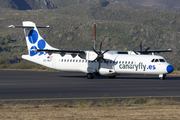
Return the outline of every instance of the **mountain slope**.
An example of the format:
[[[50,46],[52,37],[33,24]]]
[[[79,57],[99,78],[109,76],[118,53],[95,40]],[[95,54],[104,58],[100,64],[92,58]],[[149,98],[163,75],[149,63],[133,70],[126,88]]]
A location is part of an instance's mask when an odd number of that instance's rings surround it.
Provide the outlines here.
[[[108,6],[104,7],[86,2],[78,3],[77,4],[78,0],[59,0],[62,2],[58,4],[57,0],[53,0],[53,3],[57,2],[55,5],[59,6],[60,4],[64,4],[57,9],[47,10],[29,10],[25,11],[13,10],[4,8],[0,8],[0,39],[2,40],[2,44],[0,44],[0,58],[17,59],[17,58],[21,59],[21,55],[27,53],[27,49],[22,29],[7,29],[7,26],[13,24],[17,25],[21,25],[23,21],[31,21],[35,22],[38,26],[50,25],[51,27],[47,29],[40,29],[39,32],[48,43],[54,47],[61,49],[86,50],[92,50],[93,43],[93,24],[97,22],[97,44],[99,46],[100,40],[104,40],[102,49],[117,50],[139,50],[139,44],[143,41],[143,49],[146,49],[147,47],[151,47],[151,49],[168,49],[170,48],[174,51],[171,53],[162,53],[163,56],[178,69],[180,69],[180,55],[179,57],[180,49],[180,27],[180,12],[163,8],[158,8],[144,7],[130,3],[124,2],[111,2]],[[13,40],[9,42],[6,39],[7,34],[9,34]]]
[[[0,0],[0,7],[6,8],[10,8],[20,10],[27,10],[42,9],[50,9],[55,8],[54,4],[52,3],[48,0]]]
[[[180,8],[180,1],[178,0],[117,0],[115,1],[123,2],[127,2],[143,6],[158,7],[174,8]]]

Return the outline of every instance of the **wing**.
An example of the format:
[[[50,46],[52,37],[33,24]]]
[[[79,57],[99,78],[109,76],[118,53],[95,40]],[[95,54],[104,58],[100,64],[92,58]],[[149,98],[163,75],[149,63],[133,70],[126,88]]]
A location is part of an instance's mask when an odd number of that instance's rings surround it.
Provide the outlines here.
[[[149,50],[139,51],[135,51],[138,52],[141,54],[144,54],[155,53],[168,52],[172,52],[172,50],[170,49],[166,50]]]
[[[120,54],[144,54],[155,53],[168,52],[172,52],[172,50],[171,49],[165,50],[150,50],[146,49],[148,50],[144,50],[130,51],[118,51],[115,53]]]

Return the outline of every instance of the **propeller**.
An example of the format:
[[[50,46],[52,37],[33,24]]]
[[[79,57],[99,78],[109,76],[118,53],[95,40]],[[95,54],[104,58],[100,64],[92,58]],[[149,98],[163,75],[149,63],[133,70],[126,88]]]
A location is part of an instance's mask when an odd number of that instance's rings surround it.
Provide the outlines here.
[[[100,46],[100,51],[96,51],[93,47],[93,51],[97,54],[96,60],[95,58],[92,62],[98,61],[99,65],[98,68],[98,72],[101,66],[101,61],[104,61],[107,65],[108,63],[104,58],[104,54],[110,50],[107,50],[102,53],[101,50],[102,44],[102,40]]]
[[[147,52],[150,48],[151,47],[146,48],[144,52],[143,53],[142,46],[142,41],[140,44],[140,52],[142,52],[142,54],[147,54]]]

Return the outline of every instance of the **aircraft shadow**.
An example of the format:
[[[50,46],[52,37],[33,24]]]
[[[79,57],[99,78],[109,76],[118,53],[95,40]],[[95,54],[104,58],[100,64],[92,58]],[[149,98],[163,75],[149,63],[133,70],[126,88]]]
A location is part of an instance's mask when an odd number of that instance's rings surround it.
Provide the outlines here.
[[[137,75],[123,76],[125,75],[121,76],[122,75],[118,76],[115,78],[116,79],[105,77],[107,76],[95,76],[94,80],[95,79],[108,79],[113,80],[120,79],[124,79],[139,80],[159,80],[161,79],[157,76],[141,76],[143,75],[139,76],[141,75]],[[73,78],[86,78],[84,79],[88,78],[84,75],[85,76],[81,75],[83,76],[79,75],[75,75],[71,76],[65,75],[61,75],[63,76],[58,76],[58,77]],[[165,80],[180,80],[180,76],[167,76]]]

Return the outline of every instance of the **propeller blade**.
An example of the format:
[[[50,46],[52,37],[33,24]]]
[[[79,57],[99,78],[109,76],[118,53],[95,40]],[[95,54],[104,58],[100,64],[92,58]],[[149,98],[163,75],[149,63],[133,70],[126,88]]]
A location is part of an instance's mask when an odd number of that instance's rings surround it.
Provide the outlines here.
[[[137,55],[139,54],[137,52],[133,50],[133,52]]]
[[[110,50],[107,50],[102,53],[104,54]]]
[[[108,63],[103,57],[103,61],[108,65]]]
[[[98,58],[94,59],[93,61],[90,62],[95,62],[97,59]]]
[[[142,41],[140,44],[140,51],[142,51]]]
[[[94,49],[93,47],[93,51],[97,54],[100,54]]]
[[[145,51],[147,52],[150,48],[149,46]]]
[[[97,61],[99,62],[98,71],[98,73],[101,66],[101,60]]]
[[[100,51],[101,53],[102,42],[101,40],[100,47]]]

